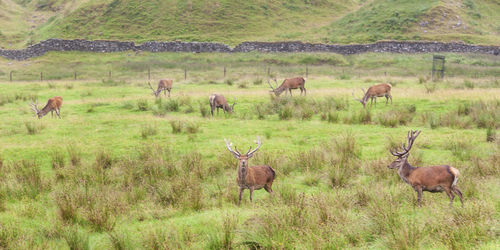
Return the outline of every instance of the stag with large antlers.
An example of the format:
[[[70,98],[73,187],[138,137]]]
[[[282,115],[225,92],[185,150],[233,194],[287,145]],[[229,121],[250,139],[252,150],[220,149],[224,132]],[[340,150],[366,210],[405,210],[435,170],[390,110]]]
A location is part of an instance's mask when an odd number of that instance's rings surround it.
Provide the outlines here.
[[[226,99],[223,95],[213,94],[209,96],[209,102],[211,109],[211,113],[212,117],[214,114],[214,110],[217,109],[217,114],[219,114],[219,108],[222,108],[224,112],[232,113],[234,109],[234,107],[237,103],[235,97],[233,104],[231,105],[229,105]]]
[[[292,89],[297,89],[298,87],[301,91],[301,96],[303,92],[305,96],[306,94],[305,83],[305,79],[302,77],[294,77],[296,78],[291,78],[285,79],[279,87],[273,88],[268,79],[268,84],[272,90],[270,91],[272,92],[277,96],[279,96],[284,90],[286,95],[288,91],[292,96]],[[277,82],[276,79],[272,79],[275,81],[275,82],[277,86]]]
[[[457,187],[457,183],[459,175],[459,171],[455,168],[448,165],[443,165],[427,167],[414,167],[409,164],[408,161],[409,152],[411,149],[415,140],[421,131],[410,131],[408,134],[408,146],[402,143],[401,150],[403,151],[394,151],[390,150],[390,153],[398,158],[389,165],[388,168],[393,169],[398,169],[398,173],[403,181],[409,184],[417,192],[418,204],[420,207],[422,198],[422,191],[435,192],[440,192],[445,191],[450,199],[450,206],[452,206],[455,195],[454,194],[458,195],[463,206],[463,199],[461,191]]]
[[[232,147],[232,143],[228,140],[224,139],[227,149],[232,153],[235,158],[239,160],[237,183],[239,187],[240,191],[239,196],[238,206],[240,206],[243,192],[246,188],[250,190],[250,201],[252,202],[253,191],[258,190],[264,188],[268,193],[272,194],[272,184],[275,178],[275,172],[272,167],[266,165],[252,166],[248,166],[248,161],[254,154],[262,145],[262,137],[257,137],[257,140],[254,142],[258,145],[253,151],[251,146],[249,150],[245,155],[242,155],[235,146],[233,151]]]
[[[160,80],[157,87],[157,90],[154,90],[150,83],[148,83],[149,86],[156,98],[157,97],[161,94],[161,93],[163,90],[166,97],[166,91],[168,91],[168,96],[170,99],[170,94],[173,82],[174,81],[170,79],[166,79],[164,80]]]
[[[37,106],[38,105],[37,100],[36,98],[34,104],[32,100],[30,105],[35,114],[39,119],[46,115],[50,111],[53,118],[53,112],[55,111],[57,116],[61,119],[60,113],[60,109],[62,105],[62,97],[58,96],[55,97],[51,98],[50,98],[45,106],[42,110],[39,110]]]
[[[360,99],[354,97],[354,91],[352,94],[355,100],[359,101],[363,106],[365,109],[369,98],[371,101],[370,106],[370,108],[375,100],[375,107],[376,105],[376,98],[379,97],[386,97],[386,103],[387,105],[389,98],[391,101],[391,105],[392,103],[392,96],[390,92],[392,88],[392,85],[387,83],[384,83],[376,85],[370,87],[366,92],[362,89],[363,93],[363,97],[364,98]]]

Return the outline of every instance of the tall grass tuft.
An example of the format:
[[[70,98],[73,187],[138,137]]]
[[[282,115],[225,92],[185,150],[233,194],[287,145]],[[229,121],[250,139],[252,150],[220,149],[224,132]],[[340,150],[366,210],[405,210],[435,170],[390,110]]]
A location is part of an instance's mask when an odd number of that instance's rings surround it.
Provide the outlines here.
[[[157,135],[158,131],[157,126],[155,125],[147,124],[143,126],[142,125],[141,132],[141,136],[143,139],[147,139],[148,137]]]

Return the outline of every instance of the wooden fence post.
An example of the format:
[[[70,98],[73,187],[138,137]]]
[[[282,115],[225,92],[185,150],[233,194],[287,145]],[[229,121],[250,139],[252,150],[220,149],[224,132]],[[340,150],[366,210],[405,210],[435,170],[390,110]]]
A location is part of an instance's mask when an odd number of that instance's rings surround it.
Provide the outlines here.
[[[77,72],[75,70],[74,75],[74,80],[77,80]]]
[[[306,65],[306,78],[308,78],[308,65]]]
[[[112,73],[110,69],[109,71],[109,79],[113,78],[112,77]]]
[[[43,72],[40,72],[40,81],[43,81]]]
[[[148,81],[150,81],[151,77],[150,71],[150,67],[148,67]]]
[[[185,68],[184,71],[184,79],[187,80],[187,68]]]
[[[267,71],[268,79],[270,76],[270,68],[268,65]]]
[[[10,75],[9,73],[10,77],[10,81],[12,82],[12,75],[13,71],[10,71]]]
[[[224,66],[224,79],[226,76],[226,66]]]

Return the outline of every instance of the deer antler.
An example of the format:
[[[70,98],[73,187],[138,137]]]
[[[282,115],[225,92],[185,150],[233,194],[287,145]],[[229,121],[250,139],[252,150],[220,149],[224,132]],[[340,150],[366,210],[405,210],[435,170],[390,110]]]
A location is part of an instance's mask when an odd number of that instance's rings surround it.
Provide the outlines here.
[[[148,85],[153,92],[154,95],[156,93],[156,89],[155,91],[154,89],[148,81]]]
[[[30,105],[32,109],[35,113],[38,113],[39,111],[37,107],[38,103],[37,104],[37,100],[36,98],[34,99],[35,103],[33,103],[33,99],[30,104]]]
[[[421,132],[422,131],[412,131],[412,130],[408,132],[408,146],[405,146],[404,142],[403,144],[402,142],[401,149],[404,151],[400,152],[396,151],[394,153],[391,149],[390,152],[391,154],[398,157],[401,157],[407,154],[408,154],[412,147],[415,140]]]
[[[235,146],[235,150],[231,150],[233,149],[231,148],[233,144],[231,144],[233,143],[229,141],[231,140],[224,139],[227,149],[232,153],[233,153],[234,156],[238,158],[241,156],[241,153],[238,152],[236,148]]]
[[[258,145],[256,149],[255,147],[255,149],[251,151],[251,146],[250,148],[248,152],[247,151],[247,156],[250,157],[262,146],[262,137],[257,137],[257,140],[255,141],[254,142]]]
[[[268,78],[267,82],[271,89],[274,91],[274,89],[270,83],[269,78]]]

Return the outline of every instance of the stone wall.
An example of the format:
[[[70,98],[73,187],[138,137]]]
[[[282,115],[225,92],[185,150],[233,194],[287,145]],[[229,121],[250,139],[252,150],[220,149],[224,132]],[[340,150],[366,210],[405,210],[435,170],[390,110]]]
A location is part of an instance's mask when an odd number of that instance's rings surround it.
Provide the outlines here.
[[[136,46],[134,42],[129,42],[98,40],[93,41],[83,40],[73,40],[49,39],[20,50],[8,50],[0,49],[0,56],[13,60],[25,60],[29,58],[40,56],[50,51],[77,51],[100,52],[137,51],[162,52],[193,52],[197,53],[204,52],[249,52],[253,51],[266,52],[326,52],[342,54],[353,54],[371,52],[402,53],[422,53],[445,52],[468,53],[476,53],[500,55],[500,46],[487,46],[458,43],[424,42],[415,42],[387,41],[370,44],[337,45],[331,44],[317,44],[297,42],[244,42],[232,48],[224,44],[203,42],[146,42]]]

